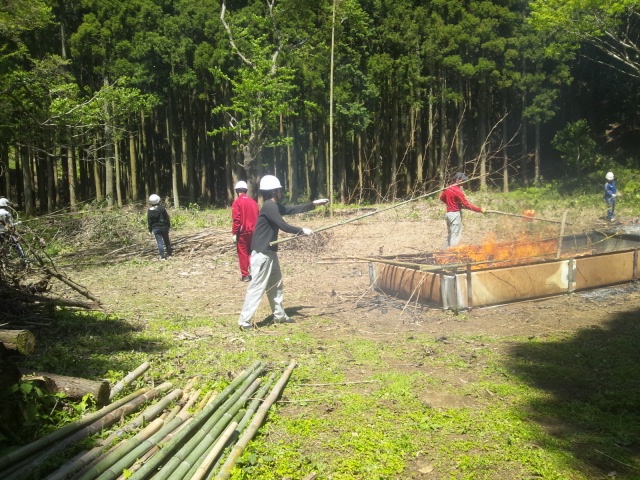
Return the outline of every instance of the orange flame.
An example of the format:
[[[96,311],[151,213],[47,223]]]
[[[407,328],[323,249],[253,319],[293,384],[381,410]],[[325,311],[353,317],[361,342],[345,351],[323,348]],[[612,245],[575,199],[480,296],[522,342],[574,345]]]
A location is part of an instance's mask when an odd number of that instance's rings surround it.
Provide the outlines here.
[[[527,263],[554,255],[557,250],[557,241],[553,239],[543,240],[531,240],[522,233],[517,241],[500,243],[496,241],[493,232],[480,246],[466,245],[453,247],[445,252],[440,252],[435,257],[437,264],[474,263],[485,263],[478,268],[485,268],[497,265]]]

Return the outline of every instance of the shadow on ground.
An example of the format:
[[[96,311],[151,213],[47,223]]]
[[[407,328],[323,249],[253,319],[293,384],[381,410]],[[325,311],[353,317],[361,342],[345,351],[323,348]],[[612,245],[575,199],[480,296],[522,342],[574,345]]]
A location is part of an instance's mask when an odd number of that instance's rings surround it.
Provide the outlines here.
[[[160,352],[167,349],[164,339],[152,337],[145,333],[142,325],[136,326],[135,323],[97,312],[57,311],[54,318],[48,319],[46,325],[36,327],[32,330],[36,338],[36,351],[19,362],[19,366],[62,375],[75,376],[90,379],[102,379],[110,371],[128,372],[137,367],[136,360],[131,355],[121,356],[121,352],[140,352],[143,356],[150,352]]]
[[[538,445],[544,449],[566,448],[581,465],[602,478],[612,475],[619,479],[640,479],[640,310],[635,310],[618,315],[606,323],[579,331],[567,338],[549,341],[534,340],[516,345],[512,348],[509,368],[523,381],[550,394],[547,398],[530,402],[528,406],[530,418],[541,426],[554,440],[548,445]]]

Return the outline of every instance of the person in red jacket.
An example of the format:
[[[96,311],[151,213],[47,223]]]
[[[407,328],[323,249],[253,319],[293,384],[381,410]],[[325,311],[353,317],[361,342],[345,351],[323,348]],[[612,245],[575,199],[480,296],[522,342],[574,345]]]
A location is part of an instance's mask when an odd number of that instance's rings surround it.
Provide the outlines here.
[[[446,206],[446,220],[448,232],[446,246],[450,247],[458,245],[461,241],[462,227],[462,219],[461,210],[464,208],[481,213],[485,213],[485,209],[471,204],[467,199],[460,184],[468,180],[468,177],[462,173],[457,173],[450,179],[449,186],[440,194],[440,199]]]
[[[232,239],[236,246],[239,266],[241,274],[241,281],[246,282],[251,281],[250,268],[251,245],[254,231],[259,212],[258,204],[255,200],[247,195],[248,188],[245,181],[240,181],[234,186],[237,196],[232,205]]]

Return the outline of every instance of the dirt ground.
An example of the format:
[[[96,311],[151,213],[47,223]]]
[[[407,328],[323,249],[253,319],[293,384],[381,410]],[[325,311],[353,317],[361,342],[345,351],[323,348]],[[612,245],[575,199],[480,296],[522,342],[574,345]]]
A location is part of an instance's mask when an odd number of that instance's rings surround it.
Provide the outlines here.
[[[472,310],[457,314],[449,311],[412,304],[374,292],[370,289],[369,264],[354,257],[431,252],[443,248],[446,228],[440,207],[424,203],[412,206],[409,211],[392,210],[322,231],[311,237],[281,244],[279,253],[285,284],[284,308],[303,330],[319,337],[341,336],[348,330],[351,335],[376,336],[403,332],[420,331],[437,336],[460,334],[488,334],[512,336],[532,336],[602,325],[621,312],[640,308],[640,291],[629,285],[553,298]],[[229,328],[235,330],[247,283],[241,282],[234,250],[230,248],[226,255],[179,251],[170,260],[118,265],[118,275],[126,275],[128,281],[110,280],[112,267],[105,267],[101,276],[93,270],[79,270],[71,272],[72,277],[100,298],[107,312],[130,311],[143,320],[150,318],[160,310],[179,317],[229,316]],[[480,244],[492,234],[499,240],[515,239],[524,234],[534,237],[558,236],[559,224],[540,222],[524,224],[520,218],[465,212],[463,243]],[[363,215],[361,211],[343,213],[332,218],[317,215],[287,218],[292,224],[317,229]],[[570,215],[565,234],[591,231],[606,226],[593,215]],[[270,310],[265,296],[255,319],[260,332],[276,327],[268,321]],[[319,316],[334,319],[334,326],[329,328],[315,321]],[[173,239],[179,238],[181,232],[173,232]]]

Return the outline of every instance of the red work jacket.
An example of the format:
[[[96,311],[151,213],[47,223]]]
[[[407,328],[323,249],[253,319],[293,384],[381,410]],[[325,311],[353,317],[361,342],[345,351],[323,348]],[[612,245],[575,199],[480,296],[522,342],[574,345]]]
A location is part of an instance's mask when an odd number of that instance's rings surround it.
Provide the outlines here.
[[[240,193],[232,205],[232,234],[236,235],[239,234],[250,233],[254,231],[259,212],[259,208],[256,201],[244,193]]]

